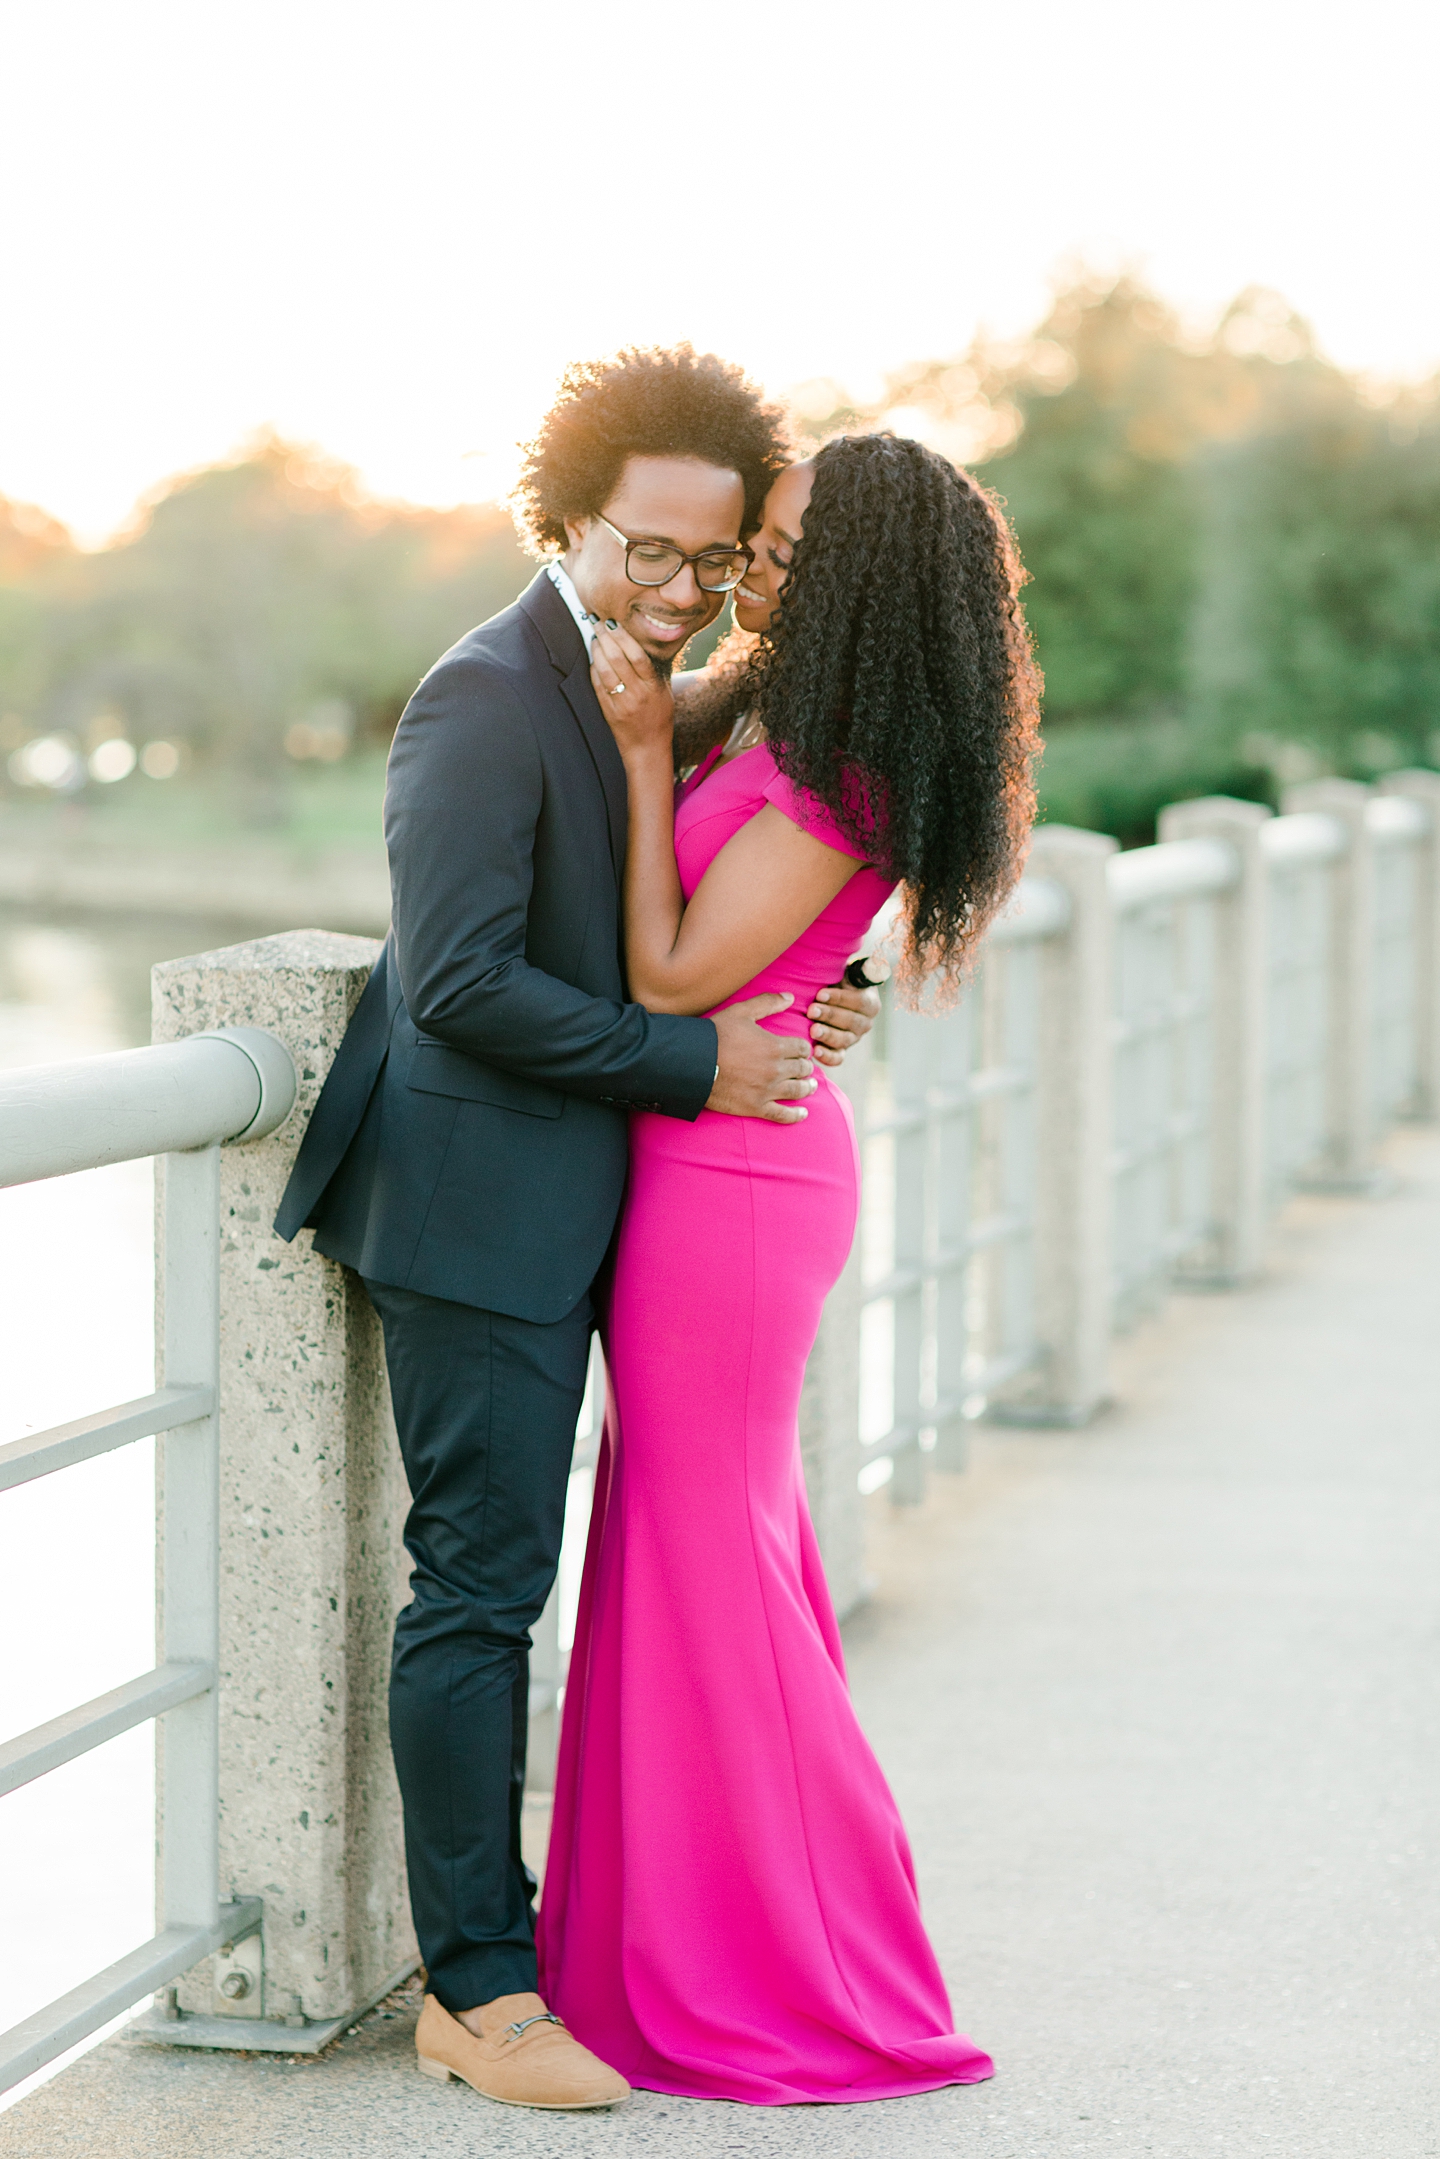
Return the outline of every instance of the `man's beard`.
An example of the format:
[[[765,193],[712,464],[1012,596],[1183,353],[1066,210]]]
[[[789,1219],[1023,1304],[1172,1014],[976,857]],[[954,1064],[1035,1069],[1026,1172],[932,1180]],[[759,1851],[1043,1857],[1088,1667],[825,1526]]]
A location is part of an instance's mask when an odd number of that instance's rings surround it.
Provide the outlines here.
[[[675,655],[663,656],[652,654],[648,656],[657,681],[663,684],[668,684],[672,677],[675,665]]]

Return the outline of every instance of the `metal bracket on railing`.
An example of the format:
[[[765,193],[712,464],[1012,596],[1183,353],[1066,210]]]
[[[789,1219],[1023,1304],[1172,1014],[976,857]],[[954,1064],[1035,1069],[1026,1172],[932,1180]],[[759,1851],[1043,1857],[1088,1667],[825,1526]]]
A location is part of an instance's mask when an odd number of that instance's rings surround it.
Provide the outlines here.
[[[251,1927],[222,1944],[215,1954],[212,1971],[213,2013],[219,2016],[257,2020],[264,2015],[264,1977],[263,1936],[258,1916]]]
[[[244,1898],[220,1906],[215,1920],[193,1925],[174,1925],[0,2036],[0,2092],[8,2089],[156,1989],[161,1988],[228,1941],[260,1924],[264,1906],[259,1898]],[[155,2023],[173,2033],[176,2025],[155,2014]]]

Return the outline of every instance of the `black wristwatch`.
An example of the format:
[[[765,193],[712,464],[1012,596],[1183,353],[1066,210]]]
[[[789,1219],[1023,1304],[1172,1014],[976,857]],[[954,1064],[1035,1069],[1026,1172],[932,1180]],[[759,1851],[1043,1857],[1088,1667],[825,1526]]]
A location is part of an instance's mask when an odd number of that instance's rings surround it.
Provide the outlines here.
[[[849,961],[844,971],[844,980],[846,984],[857,989],[880,988],[889,977],[890,969],[882,959],[872,954]],[[873,975],[866,971],[872,964],[878,971]]]

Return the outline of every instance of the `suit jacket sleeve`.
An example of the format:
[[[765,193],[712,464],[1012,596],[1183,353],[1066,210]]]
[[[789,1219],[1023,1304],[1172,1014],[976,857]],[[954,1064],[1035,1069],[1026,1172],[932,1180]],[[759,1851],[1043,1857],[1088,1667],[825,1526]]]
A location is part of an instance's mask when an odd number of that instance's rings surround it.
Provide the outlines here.
[[[693,1120],[711,1092],[717,1060],[717,1032],[709,1019],[650,1014],[641,1006],[593,996],[529,964],[525,952],[535,833],[544,794],[540,753],[527,712],[504,676],[475,657],[443,661],[417,689],[397,732],[387,779],[385,822],[392,880],[395,950],[406,1009],[421,1031],[496,1066],[590,1099],[645,1106]]]

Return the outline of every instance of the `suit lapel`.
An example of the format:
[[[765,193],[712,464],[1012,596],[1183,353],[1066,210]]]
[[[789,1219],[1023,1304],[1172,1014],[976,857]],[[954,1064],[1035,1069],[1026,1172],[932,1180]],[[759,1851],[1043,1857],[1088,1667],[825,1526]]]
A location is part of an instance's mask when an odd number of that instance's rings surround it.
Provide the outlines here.
[[[591,679],[589,663],[580,629],[547,575],[542,571],[522,596],[519,603],[539,629],[551,661],[561,679],[559,687],[577,723],[597,773],[605,803],[610,850],[617,883],[623,872],[628,832],[628,795],[623,760],[600,710]]]
[[[628,791],[623,762],[613,736],[599,709],[582,640],[581,659],[560,687],[578,723],[597,770],[605,799],[611,855],[618,883],[623,871],[628,833]]]

